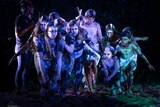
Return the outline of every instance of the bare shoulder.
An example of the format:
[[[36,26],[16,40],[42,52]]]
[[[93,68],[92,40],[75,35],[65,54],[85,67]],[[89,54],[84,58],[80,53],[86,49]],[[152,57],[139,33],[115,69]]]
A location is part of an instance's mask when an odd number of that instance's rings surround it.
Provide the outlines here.
[[[129,47],[136,48],[138,47],[133,43],[131,43],[130,42]]]
[[[95,21],[93,24],[96,26],[100,26],[100,24],[99,23]]]

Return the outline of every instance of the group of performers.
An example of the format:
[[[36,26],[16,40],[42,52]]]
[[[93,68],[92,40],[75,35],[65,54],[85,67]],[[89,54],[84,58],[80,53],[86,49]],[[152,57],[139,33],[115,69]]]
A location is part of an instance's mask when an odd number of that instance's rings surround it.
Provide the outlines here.
[[[107,24],[105,29],[106,33],[105,36],[102,36],[101,28],[99,23],[95,21],[96,13],[95,9],[88,9],[83,16],[82,9],[77,8],[78,10],[78,16],[68,22],[59,15],[58,12],[52,12],[48,15],[44,15],[40,16],[36,24],[33,17],[34,9],[32,2],[24,0],[26,1],[21,1],[21,8],[22,14],[16,17],[15,26],[15,31],[16,39],[15,52],[16,54],[23,50],[24,51],[17,56],[18,65],[15,77],[15,84],[16,92],[19,93],[23,91],[27,91],[28,87],[28,71],[31,64],[32,59],[34,59],[34,62],[37,73],[38,79],[41,85],[40,94],[42,97],[51,96],[53,97],[58,94],[63,97],[70,82],[71,75],[74,74],[73,94],[79,95],[80,93],[79,89],[83,79],[85,76],[85,83],[84,83],[87,87],[89,92],[95,92],[93,86],[96,86],[97,82],[97,71],[103,71],[104,75],[104,82],[110,84],[110,88],[114,97],[118,94],[128,93],[132,93],[131,89],[133,82],[134,76],[134,72],[137,66],[137,55],[139,55],[147,64],[150,70],[155,70],[148,60],[142,52],[137,42],[140,40],[144,41],[148,39],[147,37],[137,37],[133,36],[133,30],[129,27],[125,27],[122,32],[118,32],[113,24]],[[24,49],[24,45],[27,44],[27,48]],[[97,66],[101,64],[101,69]],[[124,87],[122,89],[122,82]]]

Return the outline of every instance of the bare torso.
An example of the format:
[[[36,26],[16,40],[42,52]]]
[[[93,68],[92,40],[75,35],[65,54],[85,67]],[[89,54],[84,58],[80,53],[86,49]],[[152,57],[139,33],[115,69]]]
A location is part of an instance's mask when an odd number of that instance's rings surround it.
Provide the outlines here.
[[[92,22],[94,23],[90,24],[85,23],[82,25],[84,29],[86,29],[88,33],[88,35],[91,39],[91,41],[95,44],[99,43],[98,42],[99,37],[100,35],[100,39],[102,35],[103,34],[99,34],[99,30],[100,32],[101,33],[100,29],[101,31],[100,26],[97,22]]]
[[[134,47],[133,48],[133,44],[130,44],[124,47],[122,46],[119,47],[119,51],[121,55],[122,58],[124,59],[128,59],[129,58],[134,54],[135,54],[136,51]]]

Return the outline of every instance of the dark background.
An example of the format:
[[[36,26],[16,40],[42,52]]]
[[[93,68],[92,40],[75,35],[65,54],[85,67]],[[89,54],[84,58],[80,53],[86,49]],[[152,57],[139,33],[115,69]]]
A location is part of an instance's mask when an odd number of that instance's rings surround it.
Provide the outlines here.
[[[135,35],[144,36],[148,36],[150,40],[143,42],[138,42],[143,52],[149,60],[154,67],[156,68],[156,72],[150,72],[147,67],[146,63],[139,57],[138,62],[138,67],[136,73],[136,81],[145,83],[149,81],[154,82],[160,82],[159,75],[160,77],[160,71],[159,73],[160,68],[159,63],[160,59],[159,55],[160,55],[159,39],[160,17],[160,10],[158,0],[83,0],[32,0],[35,8],[35,15],[38,15],[39,12],[43,12],[47,15],[53,11],[57,11],[60,15],[62,17],[68,21],[74,18],[78,15],[76,8],[78,6],[83,9],[83,13],[90,8],[95,9],[97,13],[96,21],[100,23],[102,31],[104,35],[104,29],[106,24],[110,23],[114,24],[118,31],[121,31],[125,26],[129,26],[133,28]],[[14,29],[14,23],[16,16],[20,13],[19,0],[0,0],[0,15],[1,13],[0,20],[0,62],[1,60],[0,67],[0,90],[6,91],[14,88],[14,77],[16,69],[17,63],[15,60],[10,66],[6,66],[14,53],[15,40]],[[30,72],[31,74],[31,79],[36,79],[35,70],[33,65]]]

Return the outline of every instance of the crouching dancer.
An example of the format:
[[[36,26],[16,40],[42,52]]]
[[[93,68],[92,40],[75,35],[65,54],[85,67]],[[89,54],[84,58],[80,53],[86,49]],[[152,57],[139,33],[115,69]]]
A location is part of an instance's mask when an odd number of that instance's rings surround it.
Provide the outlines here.
[[[112,92],[112,95],[115,96],[117,95],[116,89],[117,87],[118,94],[122,94],[122,91],[120,83],[120,75],[119,64],[119,60],[116,55],[115,57],[114,54],[114,48],[111,46],[109,46],[105,48],[102,59],[102,70],[104,73],[105,77],[104,81],[105,79],[105,82],[109,82],[109,85]]]
[[[61,61],[62,53],[64,48],[63,41],[57,37],[57,27],[53,25],[55,24],[52,22],[48,22],[45,29],[44,34],[40,35],[37,36],[33,38],[33,40],[35,47],[35,53],[37,57],[37,62],[39,66],[39,69],[41,73],[42,82],[41,85],[40,95],[42,96],[46,96],[49,88],[52,93],[52,95],[58,91],[58,80],[60,80]]]
[[[133,84],[134,74],[135,69],[136,71],[137,65],[137,55],[138,55],[147,63],[148,67],[151,71],[154,71],[155,69],[150,63],[146,57],[142,52],[139,46],[135,44],[135,43],[131,41],[132,39],[132,34],[131,34],[127,32],[122,32],[122,36],[120,40],[120,44],[116,46],[116,50],[115,53],[119,52],[120,63],[121,77],[120,81],[125,83],[125,87],[124,87],[126,92],[132,94],[131,88]]]

